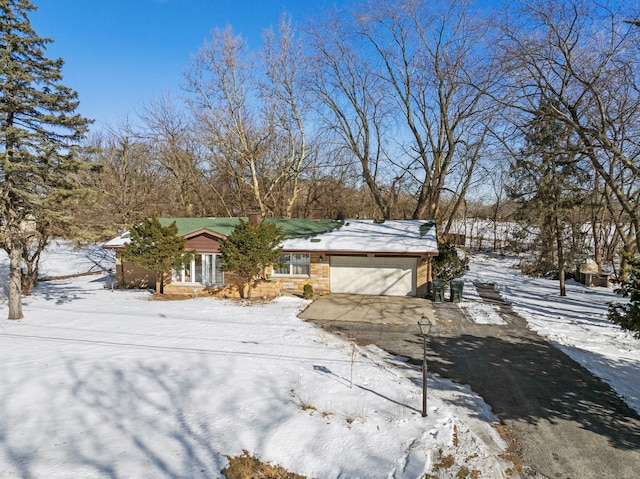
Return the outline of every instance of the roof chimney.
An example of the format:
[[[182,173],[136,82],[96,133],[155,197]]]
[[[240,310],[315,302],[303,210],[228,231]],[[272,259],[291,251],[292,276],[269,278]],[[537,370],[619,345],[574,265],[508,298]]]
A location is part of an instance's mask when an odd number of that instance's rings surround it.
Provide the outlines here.
[[[323,209],[321,208],[315,208],[311,210],[311,219],[315,220],[319,220],[323,219]]]
[[[257,225],[261,223],[261,213],[257,212],[251,212],[248,214],[248,218],[249,224],[256,225]]]

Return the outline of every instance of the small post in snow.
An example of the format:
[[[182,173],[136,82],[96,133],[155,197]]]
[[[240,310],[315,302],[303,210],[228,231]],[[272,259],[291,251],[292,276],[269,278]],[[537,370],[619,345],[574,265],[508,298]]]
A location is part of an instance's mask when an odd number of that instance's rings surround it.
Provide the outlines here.
[[[116,281],[116,274],[114,270],[113,269],[109,269],[108,271],[110,287],[112,292],[114,292]]]
[[[423,337],[423,390],[422,413],[422,417],[426,417],[428,415],[427,410],[427,342],[427,337],[430,331],[432,325],[428,318],[422,316],[418,323],[421,333]]]

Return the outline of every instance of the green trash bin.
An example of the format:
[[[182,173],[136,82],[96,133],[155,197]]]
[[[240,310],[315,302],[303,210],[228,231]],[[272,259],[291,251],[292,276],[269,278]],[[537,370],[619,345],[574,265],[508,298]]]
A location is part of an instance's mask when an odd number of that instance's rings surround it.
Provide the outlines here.
[[[450,301],[458,303],[462,301],[462,295],[464,283],[463,281],[450,281]]]
[[[432,298],[434,302],[443,302],[445,295],[444,296],[445,290],[445,281],[441,280],[433,280],[432,285]]]

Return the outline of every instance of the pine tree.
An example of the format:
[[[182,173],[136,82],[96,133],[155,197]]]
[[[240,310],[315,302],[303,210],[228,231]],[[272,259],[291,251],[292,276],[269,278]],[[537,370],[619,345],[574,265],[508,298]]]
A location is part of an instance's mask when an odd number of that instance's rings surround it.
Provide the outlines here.
[[[21,304],[22,254],[35,231],[42,230],[42,224],[55,221],[60,204],[82,189],[73,177],[85,164],[77,156],[79,148],[78,143],[87,132],[90,121],[75,113],[79,103],[76,92],[60,84],[63,59],[50,60],[45,55],[46,47],[52,40],[39,37],[31,27],[28,15],[37,8],[28,0],[0,0],[0,156],[0,210],[1,242],[10,259],[9,288],[9,319],[19,319],[23,317]]]
[[[221,262],[223,271],[231,271],[237,274],[242,280],[239,286],[241,296],[244,297],[245,287],[248,287],[248,295],[254,278],[262,272],[265,267],[278,263],[282,250],[280,244],[284,238],[282,230],[274,224],[265,221],[258,224],[252,224],[241,220],[226,240],[221,242]]]
[[[628,297],[629,301],[625,303],[610,302],[608,310],[608,319],[614,323],[620,325],[623,330],[630,331],[636,338],[640,338],[640,258],[627,253],[623,253],[627,264],[621,273],[620,279],[615,281],[620,286],[614,290],[618,294],[624,297]]]
[[[191,261],[192,253],[185,251],[186,239],[177,235],[178,229],[174,222],[164,228],[156,217],[152,217],[131,228],[129,235],[130,240],[125,246],[121,254],[123,259],[135,263],[143,268],[156,273],[156,293],[164,294],[164,285],[163,274],[173,269],[182,269]]]
[[[510,196],[519,202],[515,217],[536,232],[534,244],[538,258],[533,270],[542,276],[557,272],[560,283],[560,296],[566,296],[565,279],[565,272],[567,264],[574,260],[573,256],[579,253],[566,248],[567,223],[569,213],[581,203],[586,194],[585,184],[590,177],[580,164],[581,155],[573,144],[573,139],[567,127],[554,120],[549,111],[559,107],[551,102],[543,100],[534,117],[525,128],[525,146],[515,160],[510,172],[511,184],[508,188]]]

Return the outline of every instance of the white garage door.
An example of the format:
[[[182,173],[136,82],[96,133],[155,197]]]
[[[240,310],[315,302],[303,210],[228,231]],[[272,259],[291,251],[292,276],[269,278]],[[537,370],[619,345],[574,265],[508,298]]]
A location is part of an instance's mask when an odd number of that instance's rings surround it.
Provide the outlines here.
[[[416,272],[416,258],[394,257],[367,257],[345,256],[332,256],[330,262],[330,278],[331,292],[340,293],[382,295],[399,296],[415,296]]]

